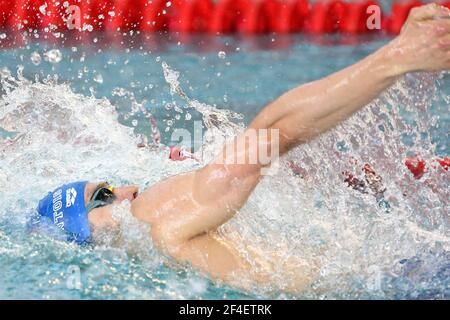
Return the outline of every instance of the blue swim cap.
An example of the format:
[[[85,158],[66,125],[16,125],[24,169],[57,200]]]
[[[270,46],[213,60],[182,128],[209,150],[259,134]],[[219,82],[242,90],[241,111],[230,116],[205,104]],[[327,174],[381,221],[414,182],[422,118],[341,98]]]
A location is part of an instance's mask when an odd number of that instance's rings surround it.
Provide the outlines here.
[[[46,224],[50,223],[56,226],[67,234],[67,241],[74,242],[81,244],[86,244],[90,242],[91,234],[91,230],[85,205],[84,193],[87,181],[77,182],[64,185],[51,192],[44,198],[40,201],[37,210],[37,215],[32,218],[31,227],[38,225]],[[51,232],[50,236],[55,237],[55,233]]]

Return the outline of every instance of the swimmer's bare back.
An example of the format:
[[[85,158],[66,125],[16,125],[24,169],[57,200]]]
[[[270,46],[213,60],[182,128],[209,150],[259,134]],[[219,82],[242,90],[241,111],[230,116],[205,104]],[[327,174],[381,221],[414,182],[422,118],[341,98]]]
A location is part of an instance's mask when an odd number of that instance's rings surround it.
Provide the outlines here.
[[[263,171],[280,155],[330,129],[369,103],[398,78],[408,72],[450,70],[450,19],[438,19],[450,16],[450,10],[434,4],[413,9],[399,37],[361,61],[323,79],[296,88],[284,94],[266,107],[257,116],[246,131],[225,147],[213,162],[194,172],[168,178],[145,191],[132,203],[132,212],[137,218],[150,224],[153,242],[160,251],[182,263],[189,263],[196,269],[209,275],[213,278],[241,287],[247,287],[246,281],[259,285],[271,285],[271,271],[276,270],[292,278],[290,287],[280,288],[287,291],[301,291],[312,282],[319,267],[313,262],[296,261],[294,257],[287,263],[248,244],[246,252],[239,251],[235,244],[218,235],[217,230],[240,210],[263,176]],[[252,156],[259,155],[260,150],[268,150],[268,160],[257,157],[257,162],[251,162]],[[248,161],[236,162],[236,154],[245,156]],[[251,143],[248,136],[257,135],[257,143]]]

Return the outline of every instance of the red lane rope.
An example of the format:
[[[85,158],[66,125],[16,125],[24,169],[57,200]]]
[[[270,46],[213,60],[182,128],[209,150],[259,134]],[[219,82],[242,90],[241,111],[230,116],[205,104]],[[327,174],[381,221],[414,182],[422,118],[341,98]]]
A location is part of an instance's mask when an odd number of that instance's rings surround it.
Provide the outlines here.
[[[67,30],[67,20],[71,17],[67,10],[69,6],[78,6],[80,14],[78,22],[79,29],[88,31],[99,30],[121,31],[140,30],[149,32],[160,31],[170,31],[188,33],[208,32],[213,34],[240,32],[249,34],[274,32],[279,33],[306,32],[304,33],[320,34],[337,32],[351,34],[360,34],[383,31],[390,34],[398,34],[412,9],[423,4],[420,0],[406,0],[392,4],[390,17],[383,13],[378,0],[317,0],[312,3],[306,0],[134,0],[0,0],[0,28],[7,28],[15,30],[31,30],[62,31]],[[379,7],[378,28],[370,27],[367,21],[374,17],[374,6]],[[450,9],[450,0],[442,4]]]
[[[298,32],[303,31],[304,26],[307,18],[310,12],[311,7],[307,0],[303,0],[297,1],[272,1],[269,5],[271,16],[271,31],[279,33],[287,33]]]
[[[210,18],[214,9],[214,3],[210,0],[188,0],[186,1],[180,1],[174,5],[176,11],[175,16],[171,19],[170,26],[170,31],[191,33],[204,32],[208,30]]]
[[[140,25],[140,29],[144,31],[161,31],[168,30],[169,24],[169,18],[174,8],[171,8],[172,4],[171,2],[169,7],[166,0],[153,0],[152,2],[147,4],[144,10],[143,20]]]
[[[82,1],[82,0],[75,4],[80,6],[81,17],[80,26],[82,30],[99,30],[103,30],[108,21],[112,18],[110,14],[113,10],[114,6],[114,0],[92,0]]]
[[[237,21],[237,30],[238,32],[250,34],[255,33],[260,33],[269,32],[270,22],[270,13],[267,6],[268,2],[263,0],[242,0],[238,2],[240,6],[238,9],[240,12],[240,17]]]
[[[403,2],[397,3],[392,4],[392,12],[391,16],[388,20],[387,26],[387,30],[389,33],[396,34],[400,33],[401,29],[409,14],[410,10],[423,4],[419,1],[414,0],[412,1]]]
[[[370,0],[356,3],[347,3],[345,12],[344,17],[340,26],[340,31],[344,33],[354,34],[358,34],[365,33],[372,31],[369,27],[368,24],[369,19],[372,12],[370,9],[374,6],[379,6],[379,2]]]
[[[315,34],[320,34],[326,32],[325,27],[325,20],[327,19],[328,11],[328,4],[321,2],[315,2],[312,6],[309,14],[306,19],[305,24],[305,29],[304,27],[305,32]]]

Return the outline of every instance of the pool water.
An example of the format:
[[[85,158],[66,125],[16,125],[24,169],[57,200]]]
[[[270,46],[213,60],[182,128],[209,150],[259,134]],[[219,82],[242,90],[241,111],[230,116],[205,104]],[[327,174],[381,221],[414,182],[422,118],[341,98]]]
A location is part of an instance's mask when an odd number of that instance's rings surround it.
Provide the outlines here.
[[[114,184],[135,183],[144,188],[168,176],[197,168],[208,160],[176,162],[168,160],[168,145],[187,144],[203,154],[220,147],[220,142],[238,132],[269,102],[287,90],[329,74],[363,58],[391,39],[381,37],[361,37],[280,35],[215,37],[200,35],[88,34],[82,41],[57,34],[25,37],[0,31],[0,77],[0,270],[0,299],[144,299],[363,298],[450,298],[450,284],[448,172],[432,167],[421,180],[415,180],[402,163],[406,156],[418,154],[426,159],[449,155],[449,128],[450,78],[448,74],[409,74],[353,118],[312,142],[295,149],[282,159],[280,173],[263,180],[241,212],[219,230],[227,237],[244,240],[264,248],[278,250],[306,259],[320,259],[322,267],[320,276],[310,290],[296,296],[259,288],[246,293],[214,282],[190,269],[166,267],[168,260],[153,249],[147,228],[129,216],[129,202],[115,208],[114,216],[123,223],[120,229],[104,235],[96,248],[85,248],[26,233],[26,223],[41,197],[62,183],[74,180],[108,181]],[[347,187],[341,172],[350,170],[360,176],[364,163],[369,163],[383,179],[386,190],[382,200]],[[198,120],[203,122],[202,135],[215,137],[198,146],[192,141],[173,141],[172,134],[177,127],[193,131]],[[306,174],[294,175],[287,164],[295,162]],[[154,144],[159,132],[162,145]],[[147,142],[151,147],[137,148]]]

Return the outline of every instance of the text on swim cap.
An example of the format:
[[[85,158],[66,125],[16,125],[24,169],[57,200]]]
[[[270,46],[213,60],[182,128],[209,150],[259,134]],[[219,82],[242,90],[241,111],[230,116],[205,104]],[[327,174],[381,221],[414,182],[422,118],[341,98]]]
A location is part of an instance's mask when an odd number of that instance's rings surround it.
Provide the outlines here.
[[[53,193],[53,216],[54,224],[58,226],[59,228],[64,229],[64,222],[62,221],[63,217],[63,212],[59,211],[62,207],[62,189],[60,189]]]

